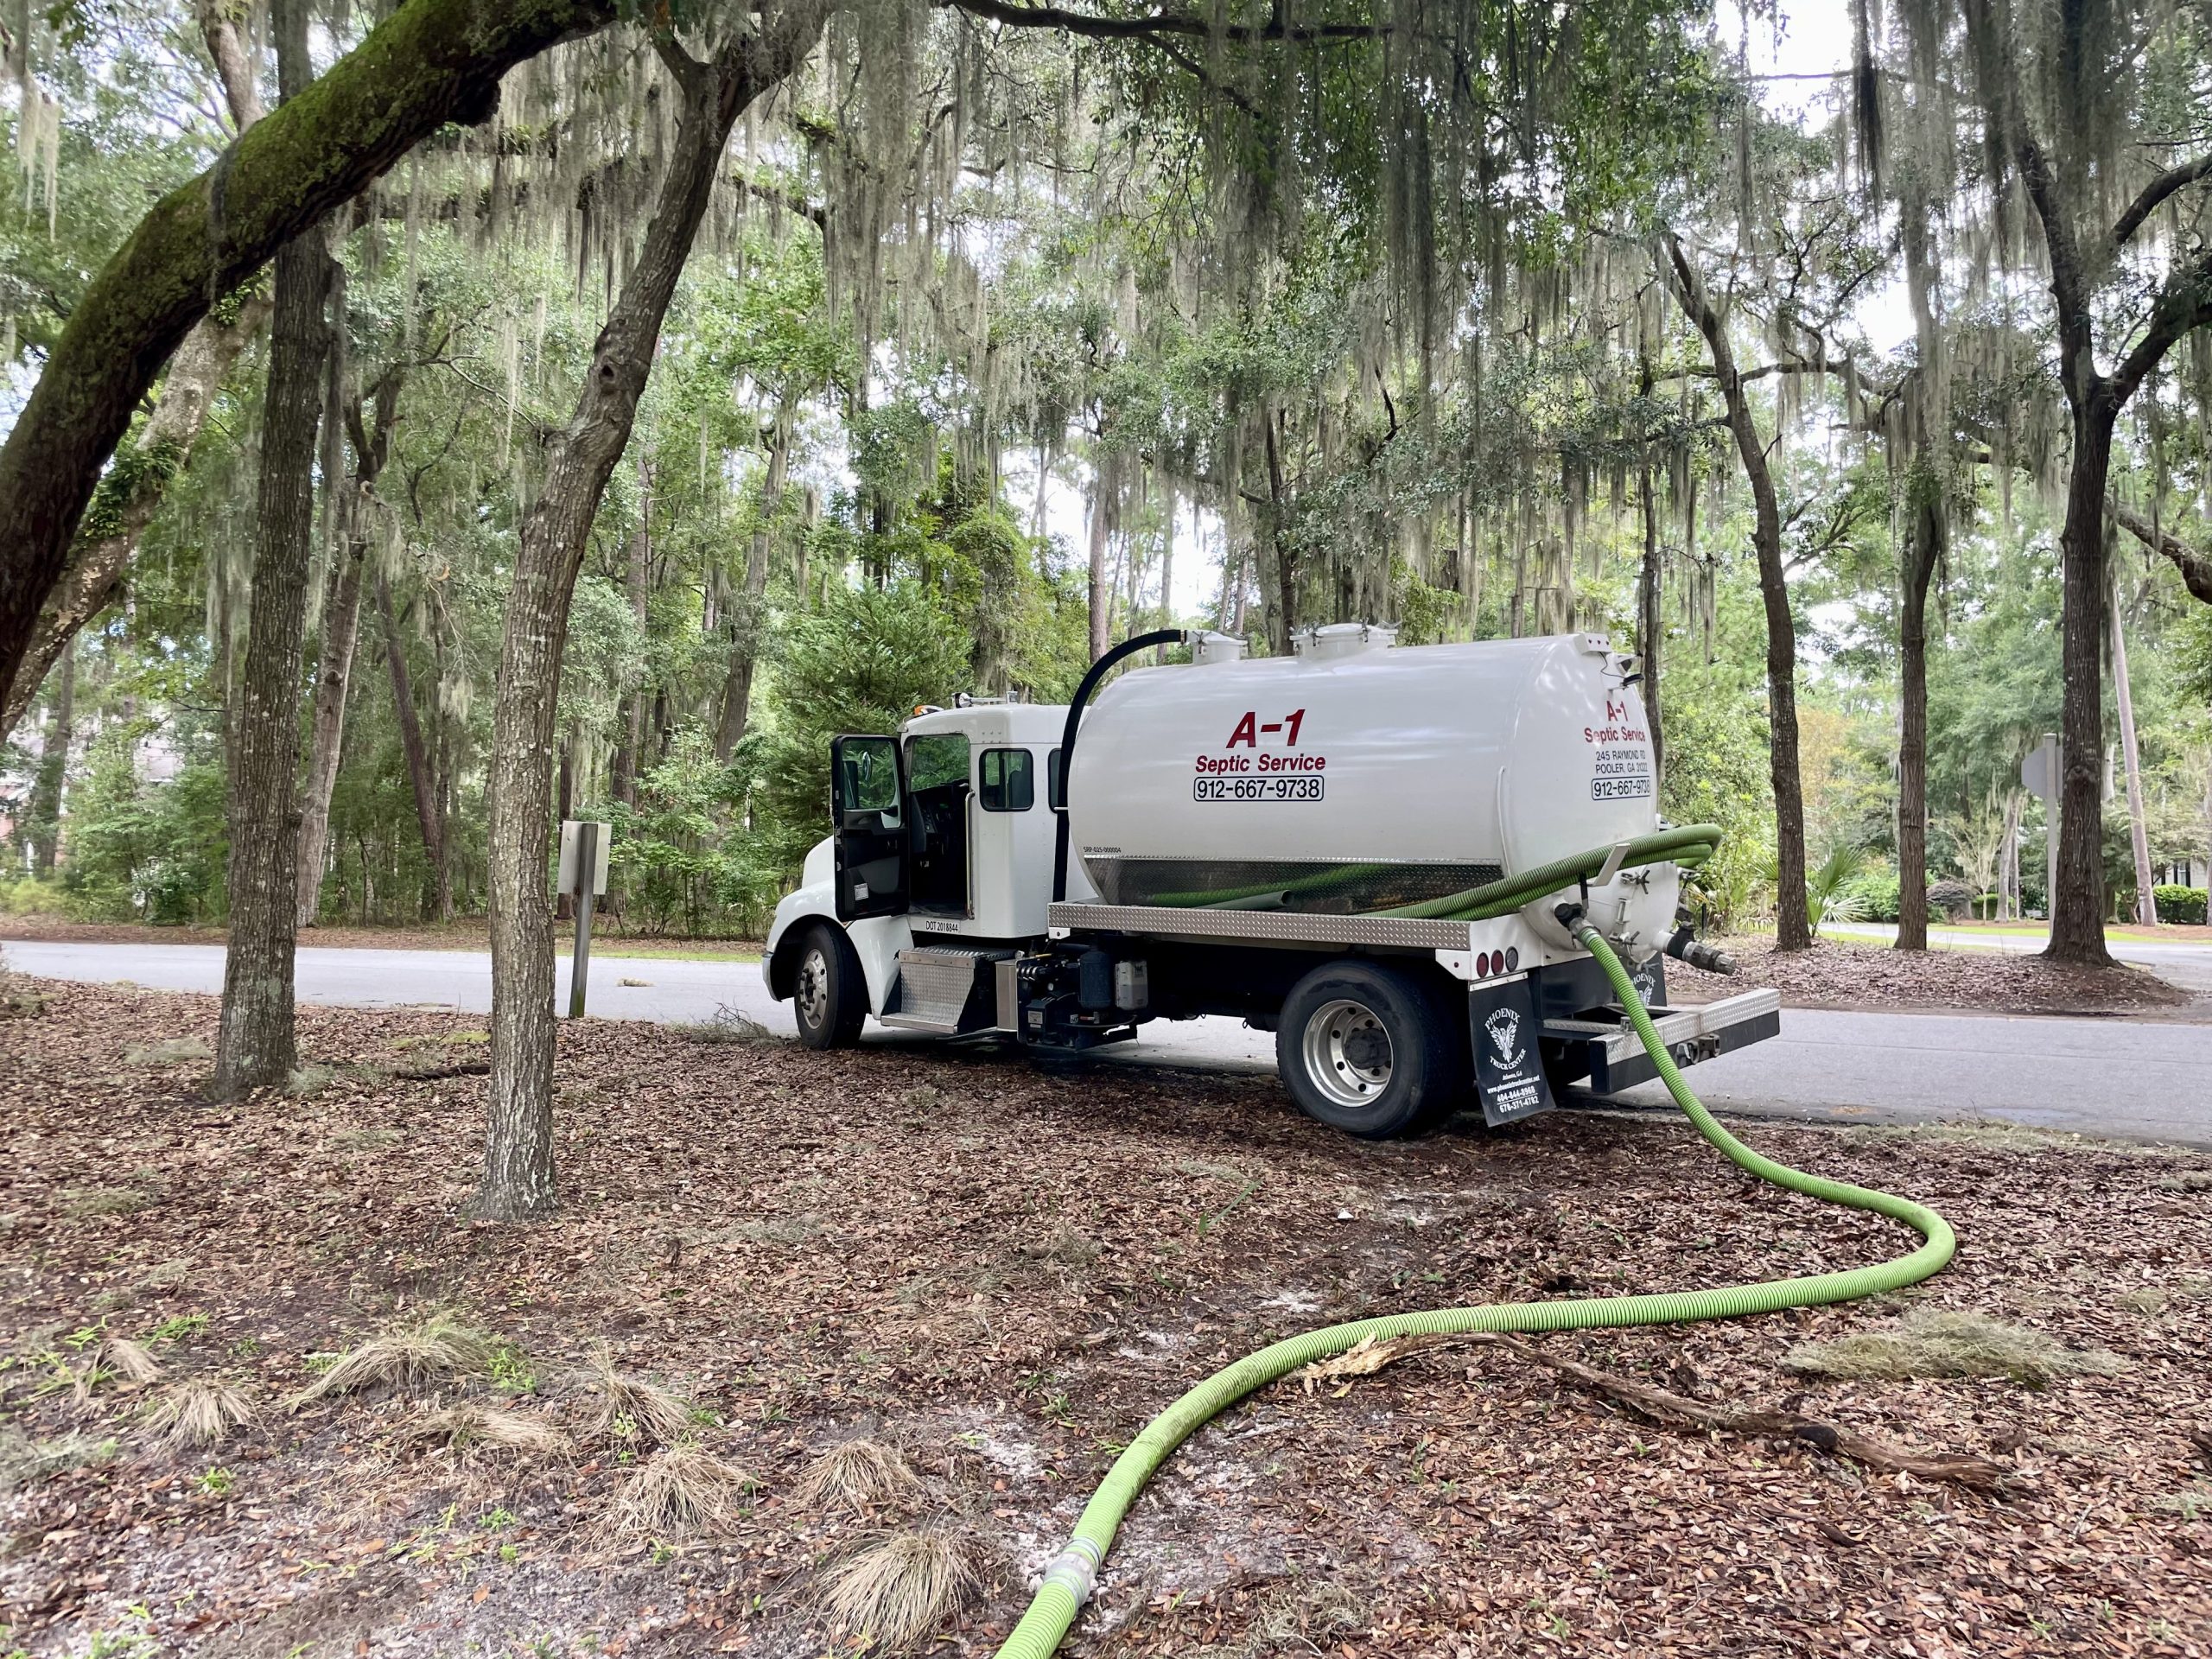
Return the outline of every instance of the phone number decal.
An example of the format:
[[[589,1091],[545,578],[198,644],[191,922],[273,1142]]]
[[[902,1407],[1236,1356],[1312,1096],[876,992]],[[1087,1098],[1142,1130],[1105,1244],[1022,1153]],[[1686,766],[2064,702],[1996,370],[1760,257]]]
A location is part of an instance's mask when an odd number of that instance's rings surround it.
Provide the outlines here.
[[[1193,779],[1193,799],[1198,802],[1308,802],[1324,799],[1325,779],[1317,776],[1251,778],[1198,777]]]

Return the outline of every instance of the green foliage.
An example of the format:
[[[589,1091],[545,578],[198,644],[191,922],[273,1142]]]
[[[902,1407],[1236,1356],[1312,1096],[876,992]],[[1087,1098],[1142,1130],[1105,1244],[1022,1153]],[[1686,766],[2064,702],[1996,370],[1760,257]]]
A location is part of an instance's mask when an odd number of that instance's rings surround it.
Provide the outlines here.
[[[1899,919],[1901,884],[1898,876],[1891,872],[1868,872],[1854,877],[1841,894],[1852,912],[1853,918],[1873,922],[1895,923]]]
[[[213,759],[189,762],[168,783],[145,783],[137,774],[136,747],[152,728],[147,721],[122,721],[108,728],[92,747],[88,771],[72,804],[68,860],[62,881],[71,911],[86,918],[175,924],[206,919],[219,910],[227,845],[224,772]]]
[[[2152,890],[2158,919],[2165,924],[2202,925],[2208,921],[2208,890],[2174,884],[2160,884]]]
[[[819,612],[792,618],[779,639],[772,667],[772,717],[747,736],[738,766],[747,782],[756,828],[746,848],[750,877],[765,891],[793,877],[810,847],[829,831],[829,741],[840,733],[893,733],[919,702],[945,704],[966,680],[970,642],[960,622],[918,582],[902,580],[885,588],[838,588],[828,594]]]
[[[1864,849],[1853,843],[1838,842],[1807,871],[1805,901],[1808,924],[1816,932],[1824,921],[1849,922],[1863,919],[1855,882],[1865,868],[1866,855]]]
[[[744,838],[736,778],[715,759],[707,735],[696,730],[679,733],[666,758],[640,775],[635,807],[617,801],[586,811],[586,816],[604,816],[613,825],[609,897],[631,930],[657,934],[677,931],[696,936],[709,931],[732,910],[738,925],[760,916],[765,894],[749,881],[748,867],[739,849]]]
[[[1718,823],[1726,833],[1715,857],[1690,877],[1690,900],[1708,909],[1713,924],[1723,929],[1748,925],[1755,918],[1762,893],[1770,892],[1774,821],[1768,774],[1763,674],[1757,654],[1758,640],[1750,596],[1732,585],[1722,590],[1719,607],[1724,649],[1708,664],[1694,656],[1689,638],[1678,638],[1660,687],[1664,747],[1662,808],[1670,823]]]

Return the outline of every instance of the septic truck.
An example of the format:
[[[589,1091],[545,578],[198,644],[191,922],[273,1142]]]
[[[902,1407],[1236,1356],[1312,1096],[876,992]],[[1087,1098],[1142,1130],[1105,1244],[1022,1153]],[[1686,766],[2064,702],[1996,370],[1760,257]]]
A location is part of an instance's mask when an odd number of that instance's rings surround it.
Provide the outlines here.
[[[1304,632],[1289,657],[1249,658],[1241,640],[1213,632],[1163,630],[1128,640],[1097,660],[1066,707],[962,696],[951,708],[919,707],[897,734],[843,734],[830,745],[832,832],[809,852],[799,887],[779,904],[762,961],[771,994],[793,1001],[800,1039],[818,1049],[855,1043],[866,1021],[955,1039],[996,1034],[1042,1056],[1070,1056],[1136,1036],[1148,1021],[1228,1014],[1274,1034],[1280,1072],[1296,1104],[1319,1122],[1368,1139],[1414,1133],[1472,1101],[1492,1127],[1544,1111],[1571,1083],[1606,1095],[1654,1077],[1655,1065],[1574,928],[1586,918],[1614,945],[1676,1064],[1690,1065],[1779,1033],[1779,995],[1765,988],[1675,1007],[1666,998],[1666,957],[1731,972],[1727,958],[1696,938],[1681,901],[1681,874],[1711,853],[1717,830],[1662,823],[1637,661],[1597,634],[1401,647],[1388,627],[1348,623]],[[1189,646],[1190,663],[1134,668],[1097,690],[1113,667],[1169,644]]]

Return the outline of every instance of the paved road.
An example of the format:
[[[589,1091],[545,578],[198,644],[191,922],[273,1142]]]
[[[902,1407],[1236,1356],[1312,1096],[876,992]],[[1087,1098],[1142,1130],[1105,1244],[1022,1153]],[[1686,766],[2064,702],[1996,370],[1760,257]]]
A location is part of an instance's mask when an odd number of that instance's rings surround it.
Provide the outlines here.
[[[2212,943],[2148,940],[2107,934],[2107,950],[2121,960],[2149,967],[2168,981],[2194,992],[2212,993]],[[2000,931],[1935,927],[1929,930],[1930,944],[1939,948],[1968,948],[2020,954],[2040,952],[2048,944],[2047,931]],[[1822,931],[1830,935],[1893,942],[1897,932],[1895,924],[1863,923],[1832,924],[1823,925]]]
[[[1994,1117],[2040,1127],[2212,1146],[2212,1026],[2050,1018],[2016,1018],[1789,1010],[1782,1037],[1696,1067],[1693,1078],[1709,1105],[1738,1112],[1868,1123]],[[305,1001],[357,1006],[489,1010],[487,953],[305,948],[298,955],[298,991]],[[769,1001],[755,963],[594,957],[591,1007],[601,1017],[672,1020],[705,1020],[727,1003],[787,1035],[793,1030],[789,1004]],[[220,990],[224,954],[219,946],[6,942],[10,966],[34,976],[202,991]],[[1260,1072],[1273,1069],[1273,1037],[1218,1019],[1152,1026],[1143,1041],[1103,1052],[1113,1062]],[[1618,1096],[1619,1103],[1671,1109],[1656,1084]],[[907,1044],[929,1039],[874,1029],[873,1040]],[[557,968],[557,1001],[565,1007],[569,963]]]

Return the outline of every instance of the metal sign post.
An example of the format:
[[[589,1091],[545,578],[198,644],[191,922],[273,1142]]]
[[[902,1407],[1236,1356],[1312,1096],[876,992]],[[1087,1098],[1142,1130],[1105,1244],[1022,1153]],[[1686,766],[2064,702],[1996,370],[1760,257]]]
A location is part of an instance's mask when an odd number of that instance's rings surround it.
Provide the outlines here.
[[[2024,757],[2019,772],[2023,787],[2044,803],[2046,830],[2046,867],[2045,914],[2048,918],[2054,911],[2059,842],[2060,817],[2059,799],[2061,783],[2060,748],[2056,734],[2045,734],[2040,745]]]
[[[582,1018],[585,1011],[589,957],[591,921],[595,897],[606,893],[611,826],[604,823],[566,821],[563,822],[556,889],[574,898],[575,928],[572,962],[569,1018]]]

